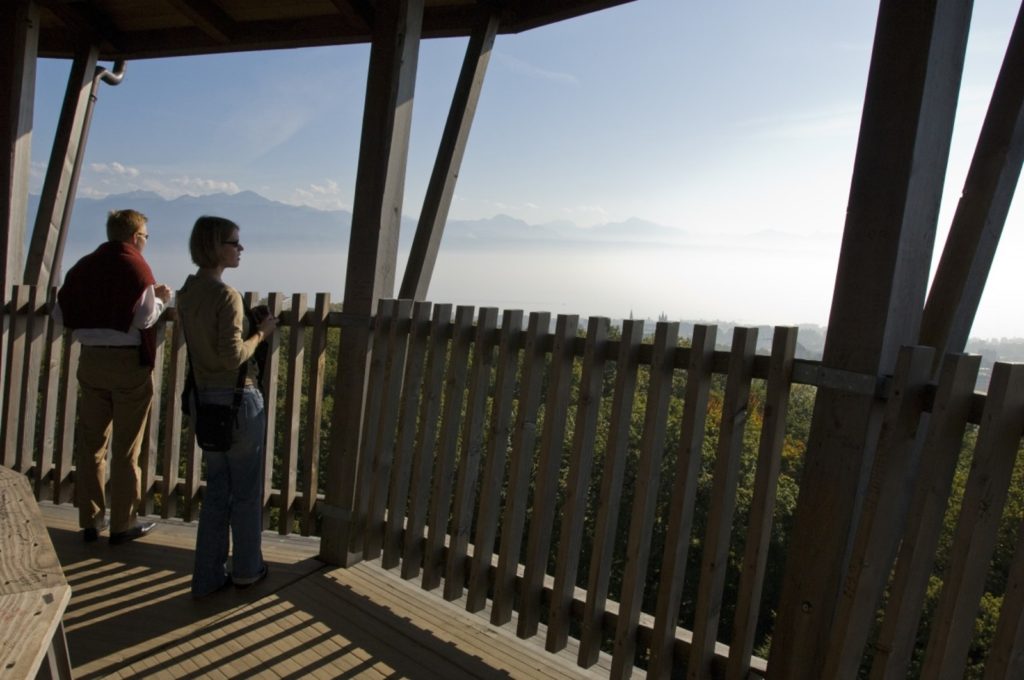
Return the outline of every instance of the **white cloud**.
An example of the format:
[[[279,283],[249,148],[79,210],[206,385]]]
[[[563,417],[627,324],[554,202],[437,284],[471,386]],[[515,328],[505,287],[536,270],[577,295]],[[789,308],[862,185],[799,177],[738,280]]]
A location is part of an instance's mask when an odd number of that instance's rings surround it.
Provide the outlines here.
[[[329,196],[337,196],[340,192],[339,184],[333,180],[328,179],[324,185],[320,185],[314,184],[310,185],[311,192],[316,195]]]
[[[127,166],[115,161],[110,163],[90,163],[89,168],[94,172],[101,174],[108,174],[127,177],[137,177],[140,173],[139,169],[129,166]]]
[[[321,183],[312,183],[306,187],[299,187],[293,190],[292,195],[284,201],[296,205],[304,205],[323,210],[345,210],[350,209],[350,203],[347,196],[343,194],[342,188],[337,181],[328,178]]]
[[[198,177],[185,176],[173,178],[170,181],[171,186],[180,189],[179,194],[184,193],[192,194],[225,193],[231,194],[239,192],[240,189],[236,182],[228,180],[217,180]]]
[[[121,163],[90,163],[82,174],[77,191],[79,196],[91,198],[102,198],[112,194],[118,194],[136,191],[151,191],[166,199],[173,199],[183,195],[200,195],[214,193],[236,193],[241,190],[238,184],[233,180],[214,179],[190,175],[180,175],[168,178],[161,171],[148,171],[125,165]]]
[[[94,187],[88,186],[84,187],[79,187],[76,196],[95,199],[101,199],[109,195],[109,192],[103,191]]]

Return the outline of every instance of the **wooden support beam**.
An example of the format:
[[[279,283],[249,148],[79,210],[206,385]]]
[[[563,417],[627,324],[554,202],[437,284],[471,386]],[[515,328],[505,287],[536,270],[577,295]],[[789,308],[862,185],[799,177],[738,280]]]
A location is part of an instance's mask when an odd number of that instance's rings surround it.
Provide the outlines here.
[[[16,0],[0,4],[0,98],[4,99],[0,105],[0,178],[0,308],[8,301],[14,285],[22,279],[31,153],[31,140],[39,31],[39,9],[33,0]],[[8,319],[0,315],[0,413],[3,408],[3,386],[6,378]]]
[[[845,228],[823,360],[824,366],[881,376],[892,371],[899,346],[917,341],[961,76],[972,3],[968,0],[934,0],[918,3],[881,0]],[[849,555],[880,426],[882,406],[876,399],[821,389],[817,398],[770,655],[768,672],[774,677],[820,679],[829,635]]]
[[[90,98],[93,94],[98,51],[97,46],[89,46],[81,49],[73,62],[51,153],[26,262],[24,280],[25,284],[46,287],[58,284],[61,252],[66,238],[65,227],[68,223],[73,202],[77,172],[85,146]]]
[[[10,287],[21,280],[23,262],[33,121],[33,110],[39,30],[39,9],[32,0],[18,0],[0,5],[0,91],[4,99],[0,111],[0,142],[3,148],[0,170],[0,271],[0,304],[6,302],[10,294]]]
[[[346,313],[365,317],[366,322],[341,334],[331,444],[328,460],[320,557],[331,564],[351,564],[360,557],[349,552],[356,474],[360,449],[363,402],[371,349],[369,319],[378,300],[393,294],[404,183],[424,0],[403,0],[378,6],[371,51],[349,247],[343,306]]]
[[[470,38],[426,194],[400,290],[400,298],[423,300],[426,296],[464,153],[498,26],[498,13],[489,9],[480,19]]]
[[[937,348],[936,362],[947,352],[961,352],[965,347],[995,254],[1024,161],[1024,5],[1021,6],[981,131],[975,153],[927,301],[922,319],[920,343]]]

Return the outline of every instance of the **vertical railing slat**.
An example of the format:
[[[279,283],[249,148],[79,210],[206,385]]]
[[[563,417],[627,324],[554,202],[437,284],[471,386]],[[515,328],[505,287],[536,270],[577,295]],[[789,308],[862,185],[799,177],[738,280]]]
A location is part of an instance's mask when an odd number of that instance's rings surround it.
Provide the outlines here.
[[[302,368],[304,360],[305,342],[305,334],[303,320],[307,305],[305,293],[292,294],[291,311],[287,324],[280,324],[289,328],[289,346],[285,387],[285,437],[282,460],[280,498],[279,533],[283,535],[290,534],[295,510],[297,471],[299,456],[299,441],[302,388]]]
[[[61,375],[60,395],[61,411],[58,422],[59,432],[55,454],[54,485],[53,503],[59,504],[72,499],[72,469],[73,465],[75,424],[77,417],[77,393],[78,389],[77,370],[80,352],[80,346],[78,342],[73,341],[71,331],[66,329],[62,332],[64,347],[60,369]]]
[[[494,391],[494,399],[488,429],[484,467],[481,478],[479,505],[476,519],[477,523],[466,604],[467,611],[476,612],[485,608],[490,579],[492,561],[495,554],[495,543],[501,507],[501,499],[509,442],[512,432],[512,409],[519,359],[519,342],[522,329],[523,312],[518,310],[506,310],[503,315],[500,337]]]
[[[173,326],[169,371],[171,383],[175,388],[167,402],[164,412],[164,429],[163,456],[161,469],[163,478],[161,513],[162,518],[174,517],[177,512],[177,496],[176,491],[182,441],[182,421],[180,397],[181,388],[177,386],[183,386],[186,372],[187,352],[181,323],[176,322]],[[194,445],[194,423],[189,423],[188,441],[190,445]]]
[[[727,671],[727,677],[739,680],[749,676],[752,655],[757,626],[771,534],[777,487],[785,438],[791,380],[798,330],[794,327],[776,327],[774,331],[765,398],[757,464],[747,530]]]
[[[191,438],[185,441],[185,475],[183,481],[183,488],[181,512],[182,518],[186,523],[198,520],[200,509],[200,498],[202,463],[202,451],[195,439]]]
[[[735,328],[722,409],[721,424],[713,475],[707,526],[702,554],[700,580],[693,627],[693,639],[687,670],[688,678],[707,677],[713,659],[727,567],[732,523],[736,502],[739,468],[745,426],[748,418],[749,398],[757,336],[757,328]]]
[[[319,481],[319,466],[324,383],[327,341],[327,316],[330,310],[330,293],[317,293],[314,311],[310,320],[311,330],[310,352],[308,371],[308,395],[305,446],[303,452],[302,483],[301,534],[306,537],[315,531],[315,510]]]
[[[922,449],[918,475],[909,510],[907,524],[896,565],[871,668],[871,678],[876,680],[905,678],[915,644],[920,617],[934,566],[935,553],[940,538],[981,360],[979,355],[946,355],[940,371],[937,393],[929,420],[929,430]]]
[[[497,308],[489,307],[479,309],[468,396],[462,431],[462,438],[452,510],[452,525],[448,555],[445,567],[444,599],[453,600],[462,596],[466,573],[466,558],[473,518],[472,513],[475,504],[479,466],[483,448],[485,411],[494,360],[494,346],[491,339],[497,326]]]
[[[273,477],[276,440],[277,400],[279,377],[281,334],[275,333],[265,340],[267,347],[265,363],[262,368],[261,377],[265,405],[266,421],[266,430],[263,467],[263,528],[268,529],[270,525],[270,503],[273,491]],[[267,299],[267,305],[270,315],[279,317],[283,307],[284,296],[279,292],[270,292]],[[246,293],[250,307],[258,298],[257,293]],[[255,333],[255,328],[249,330]]]
[[[579,320],[577,315],[558,315],[549,369],[541,444],[534,482],[533,506],[531,512],[516,634],[523,639],[537,634],[542,604],[543,586],[548,564],[558,492],[560,467],[565,453],[565,428],[568,416],[568,406],[574,358],[573,347]]]
[[[621,498],[639,363],[640,346],[643,338],[643,321],[626,319],[623,324],[616,363],[616,373],[601,480],[587,588],[587,596],[581,628],[578,665],[589,668],[598,661],[604,632],[603,627]]]
[[[411,329],[412,300],[399,300],[396,305],[394,316],[389,329],[384,387],[376,450],[374,455],[370,502],[368,512],[367,538],[364,550],[364,559],[375,559],[381,555],[384,535],[384,522],[397,434],[398,415]]]
[[[23,404],[18,423],[18,448],[16,454],[15,470],[26,474],[35,464],[37,415],[39,406],[39,390],[40,370],[45,347],[45,330],[46,320],[43,315],[45,308],[45,296],[48,289],[37,286],[28,286],[28,297],[26,338],[20,399]]]
[[[473,306],[459,306],[456,312],[449,363],[446,373],[444,403],[437,452],[434,469],[427,527],[427,539],[423,564],[422,587],[428,591],[440,585],[444,549],[448,525],[460,420],[468,372],[468,365],[473,333]]]
[[[55,492],[52,474],[55,468],[55,442],[57,435],[55,431],[60,398],[60,370],[63,353],[63,327],[54,319],[50,318],[48,312],[56,303],[56,288],[50,288],[48,294],[46,308],[47,314],[44,318],[46,326],[44,348],[43,373],[41,377],[42,421],[35,484],[35,493],[37,500],[52,499]]]
[[[543,312],[532,312],[529,317],[524,352],[516,421],[514,425],[508,484],[505,507],[502,515],[499,554],[494,586],[494,595],[491,612],[491,623],[503,626],[511,620],[525,519],[537,430],[537,419],[544,373],[545,356],[544,339],[550,326],[550,314]]]
[[[653,678],[671,677],[674,658],[674,645],[693,525],[697,491],[702,460],[708,413],[708,404],[712,378],[712,370],[717,332],[717,326],[696,325],[693,330],[687,367],[684,406],[665,544],[661,570],[662,578],[657,600],[651,646],[651,654],[648,675]]]
[[[1018,680],[1024,676],[1024,656],[1021,652],[1024,648],[1024,520],[1018,523],[1016,550],[1008,571],[1006,587],[995,633],[991,643],[985,665],[985,680]]]
[[[145,427],[139,463],[140,469],[141,504],[139,510],[141,514],[153,514],[157,462],[159,447],[159,432],[161,421],[160,415],[163,411],[163,391],[164,374],[163,370],[168,326],[167,314],[157,322],[155,330],[156,338],[154,360],[154,370],[152,374],[153,388],[153,401]],[[173,401],[176,387],[179,394],[181,388],[173,383],[172,375],[172,383],[169,387],[168,400]]]
[[[202,451],[195,438],[191,437],[184,442],[184,449],[186,457],[182,515],[184,521],[189,522],[197,520],[199,515],[199,500],[201,484],[202,458]]]
[[[448,304],[439,304],[434,307],[429,342],[429,351],[418,415],[418,428],[412,464],[409,499],[403,549],[401,573],[403,579],[411,579],[420,576],[425,547],[424,531],[430,494],[433,457],[437,439],[438,415],[440,411],[448,344],[447,340],[448,330],[452,322],[452,306]]]
[[[640,616],[654,521],[673,372],[673,359],[678,337],[678,323],[658,322],[654,342],[647,399],[626,551],[626,561],[612,659],[611,678],[629,678],[635,663],[636,635]]]
[[[993,370],[970,473],[967,482],[950,552],[950,561],[943,578],[943,587],[934,616],[922,668],[922,677],[960,678],[963,674],[977,610],[997,536],[997,532],[1021,439],[1021,424],[1024,420],[1024,364],[995,363]]]
[[[603,383],[605,362],[605,349],[610,322],[607,318],[593,316],[589,319],[583,357],[572,447],[570,452],[557,557],[549,611],[548,624],[545,646],[548,651],[557,652],[565,648],[568,642],[572,602],[577,580],[590,485]]]
[[[23,410],[25,406],[22,402],[22,384],[24,376],[24,361],[27,345],[30,286],[16,285],[11,287],[10,315],[8,330],[7,365],[6,379],[3,387],[4,391],[2,421],[0,427],[3,433],[3,440],[0,444],[3,448],[0,464],[6,467],[16,469],[19,458],[20,430]]]
[[[410,323],[408,351],[402,390],[394,458],[392,466],[382,560],[382,566],[387,570],[399,565],[408,503],[413,460],[413,450],[417,428],[417,414],[423,387],[423,376],[428,352],[431,327],[430,319],[431,303],[421,301],[414,304]]]

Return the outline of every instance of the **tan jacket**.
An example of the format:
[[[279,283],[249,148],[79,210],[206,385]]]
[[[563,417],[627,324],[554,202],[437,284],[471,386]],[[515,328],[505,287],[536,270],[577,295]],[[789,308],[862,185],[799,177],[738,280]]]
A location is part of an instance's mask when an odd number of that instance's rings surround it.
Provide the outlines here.
[[[239,368],[243,362],[248,362],[247,384],[257,385],[258,370],[252,358],[259,341],[259,335],[250,336],[249,324],[245,314],[240,294],[225,283],[207,278],[189,275],[176,298],[176,306],[179,320],[183,326],[196,383],[199,388],[232,388],[236,386]]]

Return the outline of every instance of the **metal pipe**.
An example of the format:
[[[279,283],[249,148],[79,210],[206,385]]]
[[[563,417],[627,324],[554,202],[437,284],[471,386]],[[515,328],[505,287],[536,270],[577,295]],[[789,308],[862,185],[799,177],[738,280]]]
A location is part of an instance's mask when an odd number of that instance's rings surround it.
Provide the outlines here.
[[[103,67],[97,66],[96,71],[96,76],[100,78],[106,84],[114,86],[120,84],[124,77],[126,69],[126,61],[122,59],[114,61],[114,70],[111,71]]]

